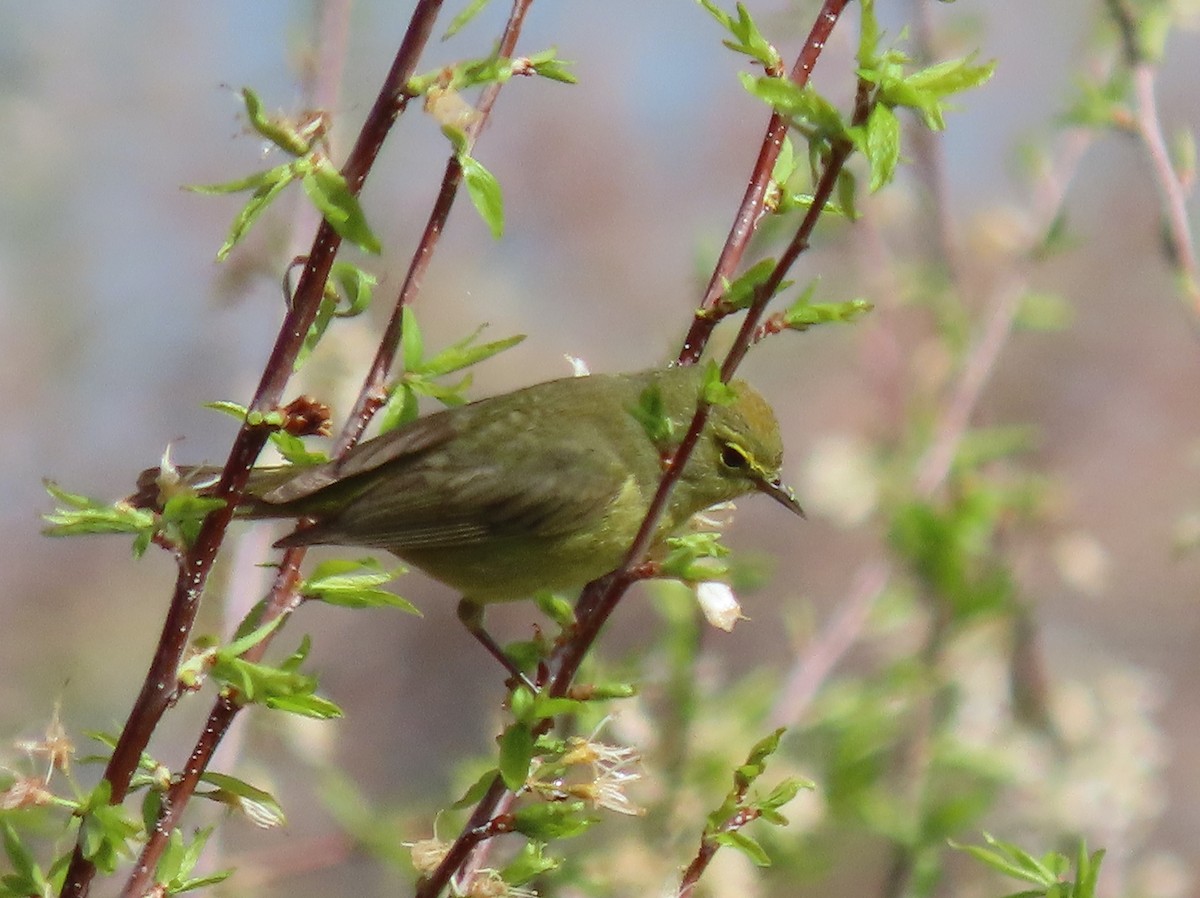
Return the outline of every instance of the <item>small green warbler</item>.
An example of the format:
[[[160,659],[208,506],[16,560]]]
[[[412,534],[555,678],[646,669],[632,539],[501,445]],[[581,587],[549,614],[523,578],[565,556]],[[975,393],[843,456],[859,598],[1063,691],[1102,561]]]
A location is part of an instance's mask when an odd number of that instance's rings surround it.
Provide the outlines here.
[[[482,627],[482,607],[487,604],[530,597],[539,590],[575,590],[621,564],[662,479],[664,456],[675,448],[654,439],[637,411],[644,396],[656,394],[676,442],[687,429],[700,397],[704,371],[695,366],[559,379],[431,414],[354,447],[340,459],[311,467],[260,468],[253,471],[238,515],[250,518],[294,518],[311,520],[275,543],[282,547],[330,544],[383,548],[461,593],[460,617],[490,652],[504,658]],[[741,381],[731,383],[732,402],[712,405],[705,428],[668,500],[654,536],[657,543],[678,530],[696,513],[751,492],[764,492],[795,513],[803,514],[791,491],[780,482],[782,443],[774,412],[760,393]],[[158,468],[142,474],[136,504],[157,505]],[[179,469],[191,483],[220,472],[209,469]]]

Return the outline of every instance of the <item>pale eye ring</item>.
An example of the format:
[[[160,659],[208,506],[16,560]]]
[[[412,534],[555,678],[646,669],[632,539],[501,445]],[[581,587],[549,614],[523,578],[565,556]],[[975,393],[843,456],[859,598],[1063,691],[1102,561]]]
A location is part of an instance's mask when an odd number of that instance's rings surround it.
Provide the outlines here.
[[[739,470],[745,469],[749,467],[749,460],[745,453],[738,447],[731,443],[726,443],[722,446],[721,453],[721,461],[724,466],[730,469]]]

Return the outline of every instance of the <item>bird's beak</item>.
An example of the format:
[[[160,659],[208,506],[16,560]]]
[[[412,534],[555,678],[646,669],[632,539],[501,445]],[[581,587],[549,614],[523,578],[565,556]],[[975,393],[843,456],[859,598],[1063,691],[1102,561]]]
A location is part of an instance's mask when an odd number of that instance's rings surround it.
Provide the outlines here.
[[[789,510],[801,517],[807,517],[791,489],[778,478],[768,480],[764,478],[757,481],[757,487],[760,492],[764,493]]]

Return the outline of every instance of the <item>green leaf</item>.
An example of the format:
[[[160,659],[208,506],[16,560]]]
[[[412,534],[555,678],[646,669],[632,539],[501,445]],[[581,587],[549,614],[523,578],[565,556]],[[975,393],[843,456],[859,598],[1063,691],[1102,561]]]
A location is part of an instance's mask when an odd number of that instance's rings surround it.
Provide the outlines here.
[[[1106,852],[1102,849],[1088,855],[1085,840],[1081,839],[1078,848],[1076,864],[1076,883],[1071,898],[1092,898],[1096,895],[1101,862]]]
[[[185,843],[182,832],[178,829],[172,830],[168,838],[167,846],[156,867],[155,882],[162,887],[165,893],[173,895],[221,882],[228,878],[232,873],[232,869],[218,872],[200,877],[190,877],[198,862],[204,847],[213,830],[212,826],[196,832],[190,843]]]
[[[54,890],[43,872],[34,859],[33,855],[21,840],[17,832],[7,819],[2,819],[4,846],[13,872],[4,875],[0,880],[7,894],[14,896],[30,896],[51,895]]]
[[[718,560],[729,556],[730,550],[720,542],[720,534],[715,532],[695,532],[667,539],[668,554],[660,563],[663,576],[677,579],[690,583],[725,579],[729,571],[728,563]]]
[[[213,885],[223,882],[233,875],[234,869],[230,868],[200,877],[182,879],[169,890],[169,894],[178,894]]]
[[[256,221],[275,199],[298,175],[294,163],[289,163],[262,173],[264,179],[234,218],[226,238],[216,255],[217,261],[224,261],[232,250],[245,236]],[[228,190],[188,188],[200,193],[233,192]],[[225,185],[214,185],[218,187],[234,188],[238,182]]]
[[[966,57],[944,61],[908,75],[903,76],[889,68],[879,71],[859,71],[862,77],[876,82],[879,88],[877,98],[881,102],[890,106],[902,106],[914,109],[921,114],[927,127],[933,130],[944,130],[944,99],[952,94],[984,84],[994,74],[995,64],[972,65],[975,54]]]
[[[340,706],[329,700],[313,694],[299,693],[292,695],[276,695],[266,698],[265,702],[266,706],[272,709],[312,719],[325,720],[340,718],[345,715]]]
[[[559,860],[544,856],[545,844],[535,841],[525,843],[520,852],[501,872],[501,878],[511,886],[520,886],[542,875],[558,868],[561,864]]]
[[[878,49],[881,33],[875,11],[874,0],[860,0],[860,29],[859,44],[857,52],[857,63],[861,69],[875,69],[878,59]]]
[[[295,178],[296,172],[290,162],[231,181],[207,185],[184,185],[183,190],[202,195],[224,195],[252,190],[257,191],[270,188],[280,183],[285,185]]]
[[[652,385],[641,393],[638,404],[630,409],[631,415],[640,423],[651,442],[660,450],[672,445],[674,434],[674,423],[667,414],[664,400],[660,388]]]
[[[60,503],[60,508],[42,517],[50,526],[42,531],[47,536],[70,536],[103,533],[141,533],[153,530],[155,517],[152,512],[142,509],[136,509],[124,502],[109,503],[63,490],[51,481],[45,481],[44,486],[48,493]]]
[[[975,845],[966,845],[948,839],[948,844],[952,848],[966,852],[988,867],[1006,876],[1037,885],[1044,889],[1048,889],[1057,883],[1057,876],[1030,855],[1013,844],[999,841],[985,833],[984,838],[992,848]]]
[[[410,422],[418,418],[419,406],[414,391],[408,383],[402,381],[391,390],[387,402],[378,417],[380,434],[385,433]]]
[[[218,654],[226,658],[234,658],[244,653],[267,638],[280,627],[285,618],[277,616],[265,623],[254,627],[247,632],[239,635],[234,641],[219,650]]]
[[[713,839],[720,845],[734,848],[742,853],[756,865],[760,867],[767,867],[771,865],[770,859],[766,852],[759,843],[749,836],[739,831],[717,833]]]
[[[706,363],[701,391],[701,396],[704,402],[714,405],[727,406],[732,404],[737,398],[736,393],[733,388],[721,380],[720,368],[715,361],[711,360]]]
[[[757,803],[762,808],[776,809],[782,807],[791,801],[802,790],[811,790],[815,788],[815,784],[811,781],[795,777],[789,777],[784,780],[773,789],[766,798]]]
[[[564,715],[581,713],[585,708],[585,702],[573,698],[553,697],[539,692],[533,699],[530,717],[534,721]]]
[[[803,331],[817,325],[831,323],[850,323],[873,309],[873,305],[868,301],[861,299],[830,303],[812,303],[808,300],[814,293],[817,282],[814,281],[807,287],[798,300],[783,313],[783,322],[789,330]]]
[[[836,189],[837,205],[827,204],[827,209],[831,206],[839,214],[851,221],[856,221],[859,217],[857,206],[857,177],[847,168],[843,167],[838,175]]]
[[[261,102],[256,93],[249,88],[242,88],[242,95],[248,120],[255,131],[281,149],[297,157],[306,155],[311,150],[311,140],[287,120],[267,116],[263,111]]]
[[[739,77],[745,89],[754,96],[767,103],[784,115],[789,116],[798,124],[805,125],[815,130],[819,136],[830,139],[848,136],[848,128],[837,108],[808,85],[801,87],[786,76],[770,76],[756,77],[741,72]]]
[[[538,76],[562,83],[574,84],[578,81],[577,77],[565,67],[574,63],[557,58],[557,50],[549,49],[528,57],[528,62]]]
[[[477,15],[491,0],[470,0],[466,7],[456,15],[443,35],[442,40],[448,39],[456,34]]]
[[[418,414],[417,394],[430,396],[448,406],[463,405],[466,401],[464,394],[471,382],[470,375],[454,385],[439,384],[433,380],[479,363],[521,342],[526,337],[519,335],[479,345],[473,345],[483,327],[426,360],[423,339],[415,315],[406,307],[402,313],[402,350],[404,375],[389,391],[388,401],[380,416],[381,431],[385,432],[415,419]]]
[[[208,791],[197,791],[197,795],[226,805],[241,813],[261,828],[272,828],[284,825],[287,821],[279,801],[270,793],[231,775],[211,771],[207,771],[200,776],[202,781],[214,787]]]
[[[525,786],[533,756],[534,738],[531,725],[519,721],[510,725],[503,734],[500,741],[499,770],[507,788],[515,792],[521,789]]]
[[[406,305],[402,311],[402,358],[404,371],[416,371],[421,369],[424,351],[423,337],[414,312]]]
[[[791,207],[787,200],[787,185],[798,169],[794,146],[789,137],[785,136],[780,144],[780,150],[772,169],[771,182],[774,187],[776,196],[783,199],[777,199],[774,205],[775,211],[786,211]],[[768,208],[772,203],[767,202]]]
[[[299,371],[328,328],[334,317],[337,305],[337,298],[327,283],[323,297],[312,324],[309,329],[293,364],[293,372]]]
[[[334,263],[323,293],[321,304],[294,363],[293,370],[298,371],[321,339],[334,319],[358,316],[368,307],[376,281],[374,276],[349,263],[339,261]]]
[[[104,873],[113,873],[121,856],[132,857],[134,853],[131,841],[142,834],[141,824],[121,806],[108,804],[111,798],[111,784],[106,780],[101,780],[84,801],[77,812],[81,817],[79,846],[83,856],[94,863]]]
[[[763,258],[731,282],[726,282],[720,298],[720,312],[725,313],[739,310],[749,307],[758,297],[759,288],[766,283],[776,268],[776,260],[772,258]],[[790,282],[782,283],[776,288],[775,293],[787,286]]]
[[[509,709],[515,720],[520,722],[532,724],[538,721],[534,712],[534,693],[528,688],[520,684],[510,694],[508,703]]]
[[[767,759],[777,751],[783,735],[786,731],[786,727],[779,727],[755,744],[748,755],[747,760],[740,770],[747,778],[744,783],[749,786],[765,769]]]
[[[577,836],[591,826],[596,819],[586,814],[586,804],[581,801],[562,801],[560,802],[531,804],[521,807],[513,814],[512,830],[535,840],[546,841]]]
[[[339,235],[368,253],[377,254],[381,253],[381,246],[377,237],[372,233],[357,198],[350,190],[344,178],[326,157],[320,156],[309,160],[309,164],[304,166],[302,181],[304,189],[324,218]]]
[[[580,698],[581,701],[606,701],[629,698],[638,694],[638,688],[635,684],[627,682],[596,682],[589,685],[585,695]]]
[[[476,805],[486,794],[499,771],[493,768],[486,771],[477,778],[458,800],[451,805],[451,809],[459,810]]]
[[[210,512],[227,507],[225,500],[185,494],[177,494],[168,499],[164,505],[161,515],[161,528],[173,541],[190,547],[194,543],[204,520]]]
[[[210,675],[217,681],[237,690],[239,700],[248,704],[253,703],[264,704],[268,707],[312,718],[325,719],[341,716],[341,710],[333,703],[315,695],[317,681],[315,677],[300,673],[295,669],[307,650],[307,639],[298,651],[278,668],[251,662],[233,654],[230,646],[216,652]],[[257,634],[264,628],[260,628],[252,636]]]
[[[342,318],[356,317],[368,308],[378,279],[374,275],[351,263],[336,260],[331,269],[329,280],[334,285],[338,299],[336,316]]]
[[[505,83],[511,78],[514,70],[514,61],[510,58],[493,55],[488,57],[463,61],[451,68],[449,79],[445,77],[444,71],[439,76],[438,86],[445,85],[444,89],[455,92],[460,92],[476,86],[495,83]]]
[[[988,81],[994,73],[996,64],[993,62],[982,65],[971,65],[977,54],[972,53],[968,56],[956,59],[947,60],[918,71],[908,76],[904,81],[911,87],[918,90],[927,90],[943,97],[982,85]]]
[[[452,384],[441,384],[422,375],[407,377],[406,382],[414,393],[431,397],[449,407],[454,407],[466,404],[465,394],[473,381],[473,377],[470,373],[456,383]]]
[[[461,151],[457,157],[463,171],[464,180],[470,199],[478,212],[491,231],[494,238],[499,238],[503,235],[504,223],[504,214],[503,197],[499,183],[492,174],[473,157]]]
[[[235,418],[240,422],[244,422],[248,411],[246,406],[230,401],[221,400],[204,403],[203,407],[221,412]]]
[[[544,590],[538,592],[534,598],[539,610],[558,625],[564,627],[574,622],[575,616],[573,603],[556,594]]]
[[[311,466],[326,463],[329,459],[328,454],[321,450],[311,450],[301,438],[281,430],[270,434],[270,440],[283,458],[288,464],[299,467]]]
[[[155,882],[164,884],[177,880],[182,867],[185,851],[181,830],[173,829],[168,836],[167,843],[156,867]]]
[[[871,175],[870,192],[874,193],[892,180],[899,160],[900,146],[900,125],[897,117],[892,109],[883,104],[876,104],[872,109],[866,125],[865,153],[869,162]]]
[[[401,567],[389,572],[374,558],[365,558],[357,561],[337,560],[325,561],[317,566],[313,572],[300,586],[299,592],[307,598],[316,599],[332,605],[354,608],[381,607],[392,607],[420,616],[419,610],[407,600],[379,587],[389,582],[405,570]]]
[[[293,672],[298,671],[300,667],[307,658],[311,650],[311,637],[305,635],[302,639],[296,650],[290,655],[279,665],[280,669],[286,672]]]
[[[735,39],[723,41],[724,45],[735,51],[749,56],[767,67],[776,67],[781,65],[782,61],[777,51],[763,36],[744,5],[740,2],[736,4],[737,15],[736,19],[724,11],[712,0],[697,0]]]
[[[434,357],[408,370],[414,370],[427,377],[440,377],[479,363],[520,343],[525,339],[525,335],[521,334],[479,345],[472,345],[484,328],[480,327],[469,336],[455,343],[438,353]]]

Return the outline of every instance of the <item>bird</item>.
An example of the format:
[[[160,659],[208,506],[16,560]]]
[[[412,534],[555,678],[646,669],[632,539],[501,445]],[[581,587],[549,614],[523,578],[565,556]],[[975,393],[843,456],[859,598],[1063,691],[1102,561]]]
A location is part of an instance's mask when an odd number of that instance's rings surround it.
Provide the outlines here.
[[[245,518],[291,518],[302,523],[274,544],[278,547],[337,545],[384,549],[459,592],[459,618],[490,653],[512,670],[511,662],[483,627],[483,609],[490,604],[532,597],[536,592],[575,590],[621,565],[658,489],[673,444],[686,430],[701,399],[705,376],[701,366],[675,366],[621,374],[594,374],[552,380],[430,414],[354,446],[341,457],[313,466],[264,467],[253,470],[236,513]],[[780,476],[783,447],[775,412],[759,392],[742,380],[729,383],[729,400],[710,405],[707,421],[663,509],[651,543],[658,546],[704,509],[761,491],[801,517],[803,510]],[[143,471],[132,504],[149,507],[159,502],[160,470]],[[217,469],[180,467],[177,475],[190,483],[216,482]],[[675,435],[654,434],[641,408],[658,408],[660,428]]]

